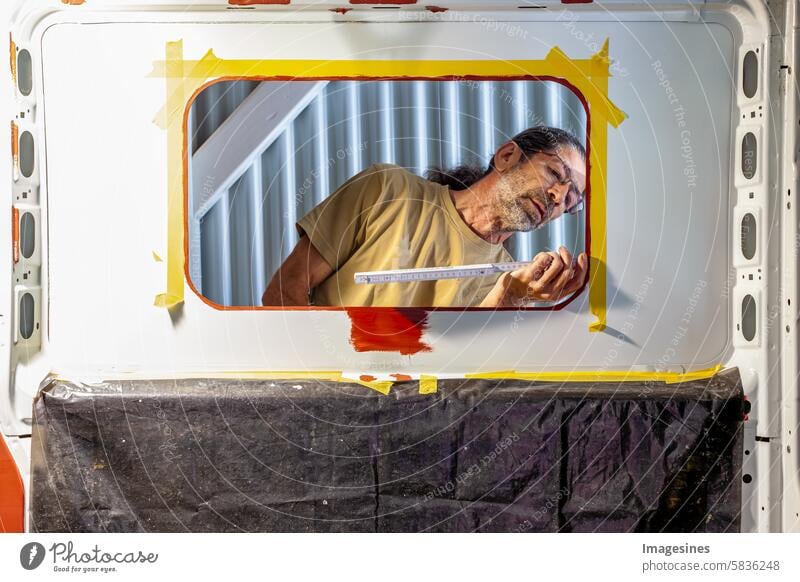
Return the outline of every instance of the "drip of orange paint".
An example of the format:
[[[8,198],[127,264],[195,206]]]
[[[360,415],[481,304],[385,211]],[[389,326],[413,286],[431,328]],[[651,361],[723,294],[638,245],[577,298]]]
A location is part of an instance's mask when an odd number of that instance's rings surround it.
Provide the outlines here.
[[[396,374],[391,374],[389,375],[393,377],[399,382],[411,381],[412,380],[411,376],[404,374],[398,373],[394,373]]]
[[[388,352],[398,352],[403,355],[410,355],[420,352],[431,352],[431,347],[422,341],[422,336],[427,326],[428,311],[422,309],[408,308],[354,307],[345,309],[351,320],[351,334],[350,341],[357,352],[377,351]]]
[[[365,375],[360,375],[360,380],[366,382],[371,382],[376,380],[376,377],[375,377],[371,375]]]

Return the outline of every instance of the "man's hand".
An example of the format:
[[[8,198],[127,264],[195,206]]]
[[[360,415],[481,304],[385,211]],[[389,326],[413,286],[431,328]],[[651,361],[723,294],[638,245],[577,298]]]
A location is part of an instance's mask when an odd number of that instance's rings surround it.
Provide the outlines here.
[[[530,301],[556,301],[575,292],[584,282],[588,269],[588,259],[585,253],[581,253],[575,262],[567,249],[562,245],[557,252],[542,252],[536,255],[533,260],[521,269],[505,273],[500,277],[494,287],[479,306],[484,307],[519,307]]]

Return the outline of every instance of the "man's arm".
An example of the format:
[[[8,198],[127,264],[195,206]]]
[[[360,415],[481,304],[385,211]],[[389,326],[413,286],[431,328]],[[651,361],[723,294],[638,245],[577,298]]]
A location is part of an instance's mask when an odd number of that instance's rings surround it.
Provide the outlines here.
[[[310,292],[331,275],[334,270],[311,243],[307,235],[303,234],[300,240],[292,252],[274,275],[267,287],[262,297],[262,306],[304,306],[310,304]]]

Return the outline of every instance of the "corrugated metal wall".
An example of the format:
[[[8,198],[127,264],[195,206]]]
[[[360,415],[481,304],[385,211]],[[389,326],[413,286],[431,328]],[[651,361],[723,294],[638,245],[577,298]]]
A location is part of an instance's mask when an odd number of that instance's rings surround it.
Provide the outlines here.
[[[208,138],[236,109],[253,90],[259,85],[259,81],[225,81],[210,85],[197,96],[192,106],[190,130],[191,134],[191,150],[193,154]]]
[[[286,130],[201,220],[201,281],[197,281],[205,297],[223,305],[258,305],[266,283],[298,241],[294,222],[349,178],[372,163],[385,162],[401,165],[420,175],[429,167],[477,163],[484,167],[497,147],[524,128],[539,124],[563,128],[580,137],[586,134],[585,110],[577,97],[565,87],[552,81],[462,81],[346,81],[329,83],[321,94],[289,125]],[[255,88],[255,82],[239,81],[211,85],[195,102],[190,119],[192,151],[199,147]],[[518,260],[527,260],[541,250],[554,249],[562,244],[573,250],[584,250],[584,216],[563,216],[540,231],[516,234],[509,242],[509,249]]]

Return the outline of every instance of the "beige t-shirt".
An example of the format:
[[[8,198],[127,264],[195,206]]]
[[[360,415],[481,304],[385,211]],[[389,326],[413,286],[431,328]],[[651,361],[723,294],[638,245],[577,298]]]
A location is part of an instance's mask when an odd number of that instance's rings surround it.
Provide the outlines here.
[[[420,307],[473,306],[479,304],[494,285],[499,275],[479,278],[380,284],[354,284],[354,276],[356,272],[409,268],[440,267],[514,260],[501,244],[491,244],[472,231],[457,212],[447,187],[428,181],[398,166],[376,163],[350,179],[297,223],[297,227],[308,235],[312,243],[335,272],[313,291],[313,304],[328,306],[399,306]]]

